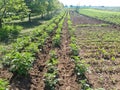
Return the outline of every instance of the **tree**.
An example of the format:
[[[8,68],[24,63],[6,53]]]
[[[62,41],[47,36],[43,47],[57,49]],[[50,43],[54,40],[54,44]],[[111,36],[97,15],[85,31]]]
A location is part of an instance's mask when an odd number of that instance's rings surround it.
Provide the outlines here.
[[[2,27],[2,23],[3,19],[7,18],[11,18],[15,16],[20,16],[18,17],[22,19],[25,15],[26,15],[28,11],[28,7],[27,7],[25,2],[23,1],[25,0],[0,0],[0,29]]]
[[[48,2],[47,12],[49,15],[49,12],[59,9],[64,6],[62,5],[64,4],[62,4],[57,0],[47,0]]]

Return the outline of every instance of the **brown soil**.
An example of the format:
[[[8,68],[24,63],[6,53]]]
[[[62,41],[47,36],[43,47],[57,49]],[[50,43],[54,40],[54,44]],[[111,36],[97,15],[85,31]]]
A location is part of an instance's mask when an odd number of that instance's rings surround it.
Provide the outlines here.
[[[70,56],[70,50],[69,43],[70,43],[69,39],[70,39],[69,37],[67,24],[67,20],[66,18],[63,26],[62,34],[61,38],[62,36],[61,43],[61,47],[58,51],[59,62],[58,66],[59,74],[59,83],[58,90],[80,90],[80,89],[77,82],[76,81],[76,76],[74,72],[74,69],[75,65],[73,61],[71,61]]]
[[[43,47],[43,48],[42,52],[40,52],[36,54],[36,60],[33,65],[32,69],[30,70],[28,75],[26,76],[20,76],[14,75],[7,70],[9,69],[0,69],[0,78],[2,78],[6,79],[10,81],[10,87],[9,85],[10,90],[45,90],[44,87],[45,89],[44,79],[44,75],[47,71],[46,61],[49,60],[50,56],[49,57],[49,52],[52,48],[52,38],[51,38],[52,36],[48,38],[45,43]]]
[[[87,37],[87,31],[105,30],[110,30],[108,31],[115,30],[119,30],[120,27],[118,26],[111,25],[104,27],[95,27],[91,25],[94,24],[100,24],[104,23],[104,22],[81,15],[78,14],[74,12],[75,13],[71,13],[72,21],[74,26],[82,24],[89,24],[92,26],[86,27],[76,27],[76,36],[78,40],[78,44],[80,47],[80,54],[84,61],[85,59],[86,63],[90,65],[90,66],[88,70],[90,70],[86,73],[86,77],[89,83],[94,89],[99,88],[104,88],[106,90],[120,90],[120,59],[119,54],[116,54],[116,59],[115,61],[107,60],[104,58],[100,57],[96,59],[96,54],[95,54],[98,49],[98,46],[94,44],[94,41],[88,42],[86,42],[90,39],[88,38]],[[105,42],[105,43],[107,50],[115,47],[116,43],[114,45],[114,42],[110,43],[111,42]],[[120,45],[120,43],[117,42],[118,45]],[[85,30],[86,32],[84,32]]]
[[[27,78],[23,77],[15,77],[11,78],[11,86],[10,90],[44,90],[45,86],[44,81],[44,75],[47,71],[47,67],[45,63],[46,63],[47,59],[48,61],[50,57],[49,54],[49,52],[52,48],[52,43],[51,38],[48,38],[44,46],[43,51],[42,53],[38,53],[37,55],[37,59],[34,63],[33,67],[29,72],[29,76],[25,77]]]
[[[43,47],[43,51],[38,53],[37,53],[36,57],[36,61],[34,63],[32,68],[29,72],[29,75],[25,77],[26,76],[18,76],[14,75],[11,73],[6,69],[0,69],[0,78],[4,78],[10,81],[10,90],[50,90],[50,89],[45,87],[44,79],[44,75],[47,71],[47,68],[46,61],[50,59],[49,51],[55,49],[57,53],[59,62],[58,65],[59,82],[56,86],[56,90],[80,90],[80,86],[77,82],[77,77],[75,73],[74,72],[75,65],[73,61],[71,60],[70,55],[70,49],[69,45],[70,41],[69,40],[70,38],[68,30],[67,19],[65,19],[61,36],[61,44],[60,48],[53,48],[52,43],[52,36],[48,38],[44,46]]]
[[[58,65],[59,82],[56,86],[56,90],[81,90],[81,84],[80,86],[77,82],[77,77],[75,73],[74,72],[75,65],[73,61],[71,60],[70,55],[70,49],[69,45],[70,41],[67,22],[67,20],[66,18],[63,26],[61,40],[61,44],[60,48],[56,48],[56,49],[52,47],[52,38],[48,38],[44,46],[43,47],[43,52],[39,52],[36,56],[37,60],[34,62],[33,67],[29,72],[29,74],[27,77],[23,76],[18,76],[14,75],[11,73],[6,69],[0,69],[0,78],[2,78],[6,79],[10,81],[10,90],[49,90],[49,88],[45,88],[44,78],[44,74],[47,72],[47,68],[46,61],[50,59],[49,52],[51,50],[55,49],[57,52],[59,62]],[[71,15],[71,19],[73,23],[73,24],[76,28],[76,36],[78,39],[78,45],[80,45],[80,52],[81,58],[86,61],[86,63],[90,65],[89,69],[88,70],[85,75],[88,81],[92,88],[96,89],[97,88],[105,88],[105,90],[120,90],[120,65],[120,53],[118,54],[116,54],[116,60],[114,61],[108,60],[104,58],[101,55],[100,57],[96,59],[96,55],[95,53],[98,49],[97,45],[94,44],[94,40],[92,43],[86,43],[87,39],[88,41],[87,34],[82,32],[85,31],[94,31],[98,30],[98,31],[102,29],[103,30],[114,30],[118,29],[119,31],[119,26],[115,26],[111,25],[103,27],[96,27],[92,26],[82,27],[76,27],[76,25],[87,24],[93,25],[97,24],[101,24],[104,23],[104,22],[94,19],[81,15],[78,14],[74,12],[72,12]],[[114,45],[109,46],[107,45],[111,43],[105,42],[108,44],[104,44],[107,49],[112,48],[114,49]],[[119,43],[117,43],[118,45],[119,47]]]

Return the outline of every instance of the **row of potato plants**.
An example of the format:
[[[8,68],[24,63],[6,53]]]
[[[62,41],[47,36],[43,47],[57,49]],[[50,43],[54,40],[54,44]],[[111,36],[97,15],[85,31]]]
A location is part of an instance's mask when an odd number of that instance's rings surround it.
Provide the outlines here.
[[[67,18],[68,16],[68,22],[67,20],[68,26],[68,28],[70,36],[70,44],[69,45],[71,49],[71,60],[74,61],[75,65],[74,72],[75,72],[77,76],[78,82],[82,84],[82,90],[86,90],[90,88],[91,87],[87,84],[87,80],[85,78],[85,73],[87,70],[88,65],[86,64],[85,64],[84,60],[81,59],[79,53],[79,48],[76,42],[77,42],[77,39],[75,35],[75,30],[72,26],[72,23],[71,18],[69,12],[68,14]]]
[[[47,88],[49,88],[51,90],[55,90],[55,87],[59,80],[58,79],[58,68],[57,70],[58,63],[58,59],[57,52],[54,50],[52,50],[48,53],[50,54],[50,58],[47,62],[47,66],[48,68],[47,73],[45,73],[44,81]],[[65,16],[66,18],[66,12],[64,16],[58,24],[58,26],[55,32],[55,34],[52,39],[53,48],[57,48],[58,47],[59,48],[61,44],[61,36],[62,28],[64,21]]]
[[[9,70],[14,73],[12,74],[23,75],[27,75],[28,73],[28,72],[32,66],[34,61],[35,61],[35,56],[38,51],[42,51],[43,46],[48,37],[50,37],[50,36],[53,31],[57,26],[57,23],[59,23],[59,20],[63,17],[64,13],[63,11],[60,15],[54,18],[48,22],[47,21],[47,25],[43,25],[38,27],[33,31],[31,32],[29,36],[22,37],[17,39],[16,41],[17,42],[12,45],[12,48],[8,54],[7,52],[3,58],[3,65],[9,67]]]

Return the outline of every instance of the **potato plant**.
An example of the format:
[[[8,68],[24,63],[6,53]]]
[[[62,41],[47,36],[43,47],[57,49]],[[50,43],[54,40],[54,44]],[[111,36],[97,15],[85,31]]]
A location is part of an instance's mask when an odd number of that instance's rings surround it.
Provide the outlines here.
[[[35,58],[33,57],[31,53],[25,52],[21,53],[17,52],[12,52],[14,53],[11,53],[5,56],[4,60],[6,61],[4,62],[8,62],[9,59],[10,64],[9,62],[10,66],[10,72],[11,70],[14,74],[23,75],[27,75],[28,71],[28,69],[29,71]]]
[[[45,74],[44,77],[45,75],[44,82],[45,82],[45,86],[51,90],[55,90],[55,86],[58,82],[58,70],[57,72],[58,59],[56,58],[58,58],[55,51],[53,50],[51,51],[49,52],[51,53],[49,53],[51,57],[50,60],[47,61],[47,65],[48,69],[46,74],[45,72]]]
[[[45,77],[44,76],[45,87],[50,89],[51,90],[55,90],[55,87],[58,82],[58,72],[57,68],[58,62],[58,57],[55,51],[53,50],[52,50],[49,52],[50,58],[47,62],[48,69],[46,74],[44,75]],[[56,35],[55,36],[54,35],[52,39],[53,43],[53,46],[56,47],[60,47],[61,41],[60,43],[61,35],[62,27],[64,20],[65,19],[63,19],[59,22],[58,27],[56,31]],[[57,19],[56,23],[58,21]]]
[[[27,75],[29,70],[30,70],[32,66],[35,59],[35,55],[39,50],[41,51],[46,40],[48,39],[55,29],[57,27],[55,23],[53,23],[57,18],[60,19],[62,18],[61,15],[64,15],[62,14],[61,13],[60,17],[56,17],[49,21],[48,23],[49,23],[48,27],[42,26],[37,27],[33,32],[31,32],[29,36],[26,36],[18,38],[15,43],[13,43],[11,51],[4,56],[3,60],[3,64],[4,66],[6,65],[10,68],[9,70],[15,74],[20,75]],[[52,65],[56,65],[58,63],[57,58],[53,57],[49,60],[51,62],[48,62],[52,64]],[[59,34],[58,36],[56,34],[57,39],[58,38]],[[51,67],[51,65],[49,66]]]
[[[60,41],[61,39],[60,34],[56,34],[53,38],[53,46],[56,47],[60,47],[61,42]]]
[[[68,22],[68,26],[70,37],[70,44],[69,45],[71,49],[71,60],[74,61],[75,65],[74,72],[76,73],[78,81],[79,82],[82,84],[82,89],[85,90],[89,89],[87,90],[91,89],[89,85],[88,85],[86,81],[85,82],[83,81],[85,78],[85,72],[89,69],[87,68],[88,66],[89,65],[85,64],[84,60],[81,59],[79,55],[79,49],[76,43],[76,38],[74,34],[74,30],[72,26],[72,23],[70,19],[70,15],[68,13],[68,20],[67,24]]]
[[[17,26],[16,24],[16,26],[12,25],[11,26],[9,25],[5,25],[1,28],[0,29],[0,41],[2,41],[7,40],[7,41],[12,38],[17,37],[22,29],[22,27],[21,26]]]

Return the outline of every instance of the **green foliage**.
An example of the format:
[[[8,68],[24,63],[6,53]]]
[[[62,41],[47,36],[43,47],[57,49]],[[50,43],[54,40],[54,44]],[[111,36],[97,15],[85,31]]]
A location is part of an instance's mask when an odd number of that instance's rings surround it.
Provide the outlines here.
[[[69,24],[67,25],[72,25],[71,19],[70,21],[69,18],[67,22]]]
[[[56,58],[58,58],[55,51],[53,50],[52,49],[49,53],[50,57],[51,56],[50,60],[48,60],[47,64],[48,66],[52,66],[53,65],[54,66],[58,64],[58,59]]]
[[[31,53],[25,52],[21,53],[17,52],[12,52],[14,53],[7,54],[4,58],[4,62],[5,64],[9,64],[10,65],[10,69],[13,73],[17,73],[19,75],[26,75],[27,74],[29,69],[30,69],[33,63],[34,59]]]
[[[1,0],[0,3],[0,26],[2,24],[1,20],[7,19],[11,20],[8,18],[11,18],[15,16],[15,17],[18,16],[19,16],[20,19],[24,18],[27,14],[28,10],[28,8],[25,3],[24,0]]]
[[[120,15],[120,12],[107,11],[103,10],[89,9],[80,9],[79,13],[89,16],[95,18],[109,22],[114,23],[119,25],[120,23],[120,17],[119,19]]]
[[[85,60],[83,60],[78,56],[73,56],[71,57],[74,61],[75,65],[75,71],[78,76],[84,76],[84,74],[88,69],[88,65],[83,61]]]
[[[43,28],[44,27],[40,27],[36,28],[36,29],[32,31],[34,37],[36,37],[40,36],[44,33]]]
[[[57,58],[57,56],[55,51],[53,50],[51,50],[49,54],[51,57],[52,58],[58,59]]]
[[[18,35],[22,29],[22,27],[21,26],[17,26],[11,25],[12,26],[7,25],[5,26],[3,26],[0,30],[0,39],[1,41],[6,40],[10,38],[12,38],[18,36]]]
[[[55,90],[55,86],[58,82],[57,75],[58,77],[58,73],[56,65],[57,67],[58,64],[58,59],[56,58],[58,58],[55,51],[53,50],[51,50],[49,54],[50,54],[51,57],[50,60],[48,60],[47,64],[48,68],[47,73],[45,75],[45,82],[46,88],[49,88],[51,90]]]
[[[4,80],[5,79],[0,79],[0,90],[7,90],[9,84],[8,81]]]
[[[26,37],[18,38],[16,41],[16,43],[13,43],[12,48],[13,46],[14,50],[18,51],[22,51],[24,48],[24,47],[28,46],[31,42],[31,38],[28,36]]]
[[[85,63],[81,62],[77,64],[76,63],[75,69],[76,74],[77,72],[78,77],[79,75],[84,76],[84,74],[87,70],[87,65],[86,67]]]
[[[56,32],[57,34],[61,34],[61,30],[62,32],[61,28],[57,28]]]
[[[79,50],[76,44],[72,43],[70,45],[71,50],[72,54],[72,55],[76,56],[79,55]]]
[[[75,65],[75,66],[74,70],[78,78],[85,79],[85,72],[89,69],[87,67],[89,66],[86,64],[85,63],[79,56],[79,49],[76,43],[77,39],[76,41],[76,38],[74,34],[74,30],[72,26],[72,21],[71,23],[69,12],[67,18],[68,16],[68,23],[67,21],[68,25],[69,33],[71,37],[70,36],[70,41],[71,43],[69,45],[71,49],[71,60],[74,61]],[[82,84],[82,88],[81,86],[82,90],[90,90],[91,89],[89,85],[87,84],[86,80],[80,80],[78,81]]]
[[[80,81],[82,85],[82,89],[85,90],[92,90],[89,85],[88,83],[87,85],[87,80],[85,79],[86,80],[82,80]]]
[[[46,73],[45,76],[45,81],[44,81],[47,89],[48,87],[49,89],[50,90],[55,90],[55,86],[58,82],[58,79],[56,79],[57,77],[57,72],[54,71],[53,73]]]
[[[46,30],[49,35],[53,32],[56,26],[57,25],[53,23],[47,27]]]
[[[57,18],[54,22],[57,24],[59,22],[59,18]]]
[[[70,39],[71,43],[76,43],[76,37],[72,36]]]
[[[61,41],[60,43],[61,38],[59,34],[56,34],[53,38],[53,45],[56,47],[60,47]]]
[[[38,43],[30,43],[30,45],[25,48],[25,51],[29,52],[34,53],[38,52]]]
[[[34,56],[37,51],[38,53],[38,49],[42,50],[42,49],[44,45],[46,40],[47,40],[50,35],[47,31],[46,29],[47,28],[43,26],[42,28],[40,27],[36,28],[33,32],[30,33],[30,36],[26,36],[18,38],[17,39],[15,43],[13,43],[11,48],[8,54],[5,53],[5,55],[3,59],[2,58],[3,62],[2,61],[4,67],[5,66],[6,66],[10,68],[10,72],[11,71],[15,74],[21,75],[25,75],[29,73],[28,72],[32,66],[32,65],[34,61]],[[57,57],[54,51],[51,51],[50,54],[51,57],[48,63],[49,70],[50,72],[50,70],[54,72],[53,67],[51,66],[55,65],[56,66],[58,63]],[[51,26],[55,28],[56,26],[56,24],[51,24],[52,23],[50,19],[50,22],[48,22],[50,25]],[[1,51],[0,54],[2,53]],[[54,68],[54,70],[55,69],[57,68]],[[52,30],[51,32],[53,32]]]
[[[58,63],[58,59],[54,58],[51,58],[48,62],[49,67],[51,65],[57,65]]]

